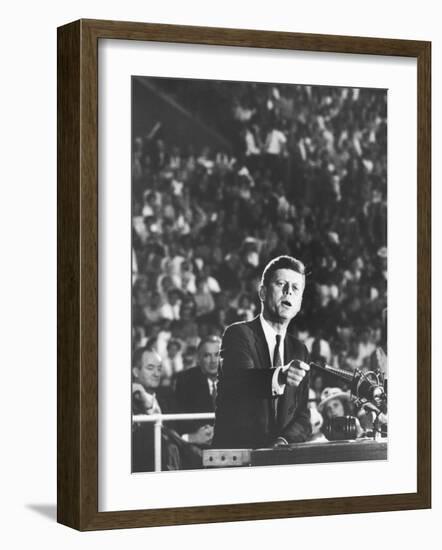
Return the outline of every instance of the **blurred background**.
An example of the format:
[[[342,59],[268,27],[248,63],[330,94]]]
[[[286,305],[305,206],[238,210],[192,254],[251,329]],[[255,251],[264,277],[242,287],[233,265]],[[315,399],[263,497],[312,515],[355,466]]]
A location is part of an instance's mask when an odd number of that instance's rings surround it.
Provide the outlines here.
[[[132,161],[133,209],[133,349],[149,344],[158,351],[163,361],[161,386],[172,386],[176,373],[196,365],[198,343],[209,334],[221,336],[226,326],[238,320],[250,320],[261,311],[257,291],[262,270],[268,261],[279,254],[290,254],[303,261],[307,268],[307,281],[302,310],[291,324],[290,331],[306,344],[314,360],[347,370],[368,369],[378,344],[386,349],[387,260],[387,90],[243,82],[133,77],[133,150]],[[325,385],[346,387],[344,382],[325,380],[323,374],[313,373],[311,385],[318,402]]]

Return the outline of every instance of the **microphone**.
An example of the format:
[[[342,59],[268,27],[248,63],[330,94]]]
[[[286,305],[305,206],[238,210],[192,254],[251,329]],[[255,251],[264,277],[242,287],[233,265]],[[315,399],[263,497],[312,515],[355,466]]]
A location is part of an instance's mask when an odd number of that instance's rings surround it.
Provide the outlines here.
[[[309,366],[326,373],[331,374],[344,381],[350,384],[351,394],[355,397],[357,401],[365,400],[375,404],[380,410],[385,409],[381,412],[386,412],[386,406],[387,399],[386,390],[386,386],[383,374],[380,370],[374,370],[366,372],[357,369],[352,373],[342,369],[336,368],[326,364],[321,365],[312,361]]]
[[[356,439],[358,435],[356,418],[353,416],[344,416],[340,417],[336,417],[326,420],[322,429],[325,436],[329,441],[333,441],[352,440]]]

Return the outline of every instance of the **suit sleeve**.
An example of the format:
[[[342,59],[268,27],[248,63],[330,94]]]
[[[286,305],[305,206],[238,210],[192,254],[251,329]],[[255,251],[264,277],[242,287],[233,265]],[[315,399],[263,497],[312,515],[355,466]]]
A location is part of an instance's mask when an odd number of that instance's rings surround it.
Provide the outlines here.
[[[310,418],[310,413],[308,407],[308,402],[310,382],[310,372],[308,372],[299,386],[296,391],[296,400],[297,402],[293,418],[284,429],[280,435],[286,439],[290,443],[304,442],[310,439],[312,432]],[[303,352],[304,350],[302,361],[309,362],[308,350],[303,345]]]
[[[245,394],[258,398],[265,398],[272,397],[272,379],[275,368],[263,368],[256,364],[256,354],[252,348],[252,339],[247,328],[243,325],[232,325],[226,329],[223,337],[221,351],[220,353],[221,357],[220,380],[222,384],[232,398],[239,398]]]
[[[311,429],[310,414],[307,406],[309,383],[309,375],[307,375],[298,388],[299,400],[299,404],[296,410],[293,418],[287,426],[286,426],[281,434],[289,443],[293,443],[304,442],[310,439],[312,431]]]
[[[177,406],[177,411],[180,413],[187,412],[186,405],[186,396],[185,391],[183,387],[184,385],[182,373],[178,373],[175,382],[175,398]]]
[[[189,405],[189,386],[188,375],[186,379],[186,372],[179,372],[176,379],[175,396],[178,413],[187,413],[191,412]],[[188,421],[181,421],[176,423],[176,429],[179,434],[191,433],[197,430],[200,426],[193,421],[186,420]]]

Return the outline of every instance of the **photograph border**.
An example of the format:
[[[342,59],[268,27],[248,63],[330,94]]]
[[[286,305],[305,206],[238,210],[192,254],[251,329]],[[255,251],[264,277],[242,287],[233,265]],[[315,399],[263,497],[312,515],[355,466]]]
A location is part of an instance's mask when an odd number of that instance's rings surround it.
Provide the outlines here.
[[[431,508],[431,169],[431,42],[249,30],[94,20],[79,20],[58,28],[57,141],[57,229],[58,233],[57,286],[57,521],[82,531],[89,530],[217,522]],[[353,54],[410,57],[417,60],[417,205],[418,223],[417,246],[417,418],[426,420],[417,423],[417,492],[412,493],[219,505],[104,512],[98,512],[98,284],[98,43],[100,39],[130,40]]]

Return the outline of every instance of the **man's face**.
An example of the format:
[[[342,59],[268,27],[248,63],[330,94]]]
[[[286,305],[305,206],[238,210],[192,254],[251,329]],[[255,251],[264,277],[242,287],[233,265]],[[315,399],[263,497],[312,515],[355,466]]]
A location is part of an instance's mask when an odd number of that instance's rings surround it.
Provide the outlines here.
[[[269,283],[267,287],[263,286],[260,287],[260,297],[263,304],[263,311],[265,316],[273,321],[287,323],[299,312],[301,306],[303,293],[305,285],[305,276],[291,269],[277,269],[272,275]]]
[[[150,351],[145,351],[142,356],[140,367],[134,367],[134,374],[139,383],[147,390],[153,390],[157,389],[160,383],[161,373],[161,359],[157,353]]]
[[[210,377],[216,377],[218,369],[219,353],[220,345],[216,342],[207,342],[201,346],[198,356],[199,361],[199,365],[204,374]]]
[[[174,358],[178,354],[180,347],[175,344],[170,344],[168,348],[168,354],[170,358]]]
[[[183,356],[183,363],[185,368],[189,368],[195,365],[195,355],[192,353],[188,353]]]
[[[344,416],[344,408],[343,404],[341,400],[336,398],[337,399],[332,399],[324,406],[326,415],[329,419]]]

